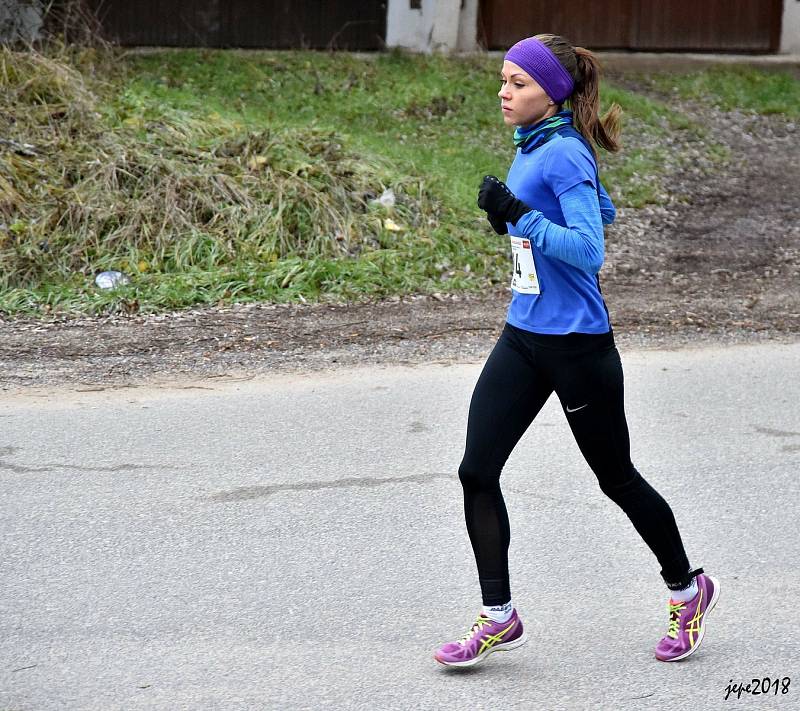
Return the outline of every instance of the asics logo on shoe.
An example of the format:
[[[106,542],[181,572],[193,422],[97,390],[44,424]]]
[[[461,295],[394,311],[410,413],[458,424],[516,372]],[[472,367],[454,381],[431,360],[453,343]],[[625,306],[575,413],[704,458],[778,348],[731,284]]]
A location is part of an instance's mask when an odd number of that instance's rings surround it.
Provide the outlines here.
[[[688,621],[686,629],[691,647],[693,647],[695,643],[697,634],[700,632],[701,622],[703,614],[703,591],[702,588],[699,592],[699,598],[697,608],[693,617]]]
[[[480,654],[487,649],[492,647],[496,644],[503,641],[503,637],[516,626],[516,620],[506,628],[495,635],[486,634],[481,641],[481,646],[477,653]]]
[[[566,410],[568,413],[572,413],[582,409],[588,406],[588,403],[587,403],[583,405],[575,408],[571,408],[567,405]]]

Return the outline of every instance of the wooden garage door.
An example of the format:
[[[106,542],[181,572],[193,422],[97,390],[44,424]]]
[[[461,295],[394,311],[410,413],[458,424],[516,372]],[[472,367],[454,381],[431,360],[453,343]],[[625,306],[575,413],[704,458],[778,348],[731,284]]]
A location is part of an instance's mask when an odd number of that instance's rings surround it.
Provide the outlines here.
[[[107,37],[121,45],[289,48],[331,48],[355,50],[378,49],[385,45],[386,27],[386,0],[373,0],[356,3],[340,0],[321,2],[317,0],[136,0],[92,0]]]
[[[576,45],[599,49],[620,49],[673,51],[773,52],[779,49],[783,0],[556,0],[480,0],[479,35],[484,45],[492,49],[504,49],[523,37],[546,32],[563,35]]]

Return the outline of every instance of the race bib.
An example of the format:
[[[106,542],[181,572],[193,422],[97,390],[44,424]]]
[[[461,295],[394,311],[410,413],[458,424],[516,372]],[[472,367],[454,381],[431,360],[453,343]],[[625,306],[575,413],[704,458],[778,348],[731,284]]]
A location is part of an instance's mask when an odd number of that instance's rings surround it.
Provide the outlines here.
[[[539,294],[540,291],[530,240],[523,238],[510,236],[513,261],[513,270],[511,284],[511,288],[519,293],[530,294]]]

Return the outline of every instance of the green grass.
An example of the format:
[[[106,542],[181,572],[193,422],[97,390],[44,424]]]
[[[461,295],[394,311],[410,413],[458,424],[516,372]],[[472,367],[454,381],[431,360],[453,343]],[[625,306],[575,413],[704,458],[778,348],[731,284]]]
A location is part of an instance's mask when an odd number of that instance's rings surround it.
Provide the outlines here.
[[[364,56],[301,52],[237,52],[186,50],[111,58],[90,51],[28,66],[25,57],[6,55],[0,86],[17,116],[0,115],[2,136],[46,147],[39,158],[0,153],[0,253],[0,313],[159,311],[202,303],[373,298],[399,293],[475,289],[507,280],[507,240],[493,233],[474,202],[482,174],[505,176],[514,154],[511,134],[498,112],[497,59],[485,57],[416,56],[395,52]],[[659,200],[664,157],[659,138],[681,130],[703,139],[706,129],[671,106],[604,83],[602,112],[616,101],[624,109],[623,124],[644,138],[639,147],[601,156],[601,177],[618,205],[635,207]],[[94,287],[93,275],[104,269],[120,269],[133,277],[130,285],[107,293]],[[722,73],[695,90],[725,98],[738,73]],[[399,197],[395,208],[378,207],[368,201],[391,186]],[[761,83],[746,82],[744,99],[757,106]],[[703,145],[716,161],[728,158],[720,146]],[[783,88],[786,97],[797,91],[797,81]]]
[[[413,56],[396,53],[361,58],[345,54],[314,54],[299,52],[252,54],[189,51],[185,53],[132,58],[134,77],[127,90],[139,100],[167,102],[195,112],[201,111],[237,120],[247,126],[312,126],[339,131],[356,151],[381,157],[401,171],[422,177],[447,205],[463,210],[464,204],[475,195],[475,184],[485,172],[498,173],[507,168],[511,146],[499,116],[496,82],[487,61],[456,61],[441,57]]]
[[[306,52],[264,53],[226,53],[202,51],[131,57],[132,80],[127,84],[127,97],[136,102],[156,102],[239,121],[244,126],[312,126],[339,131],[356,150],[384,157],[402,171],[421,176],[450,208],[460,211],[473,207],[477,185],[483,173],[505,175],[513,157],[511,130],[504,126],[498,110],[497,59],[486,57],[455,58],[389,53],[364,57],[335,54],[313,55],[313,63]],[[601,114],[615,101],[623,107],[626,116],[657,138],[668,130],[703,130],[688,117],[671,111],[667,106],[606,84],[602,91]],[[640,181],[628,178],[630,171],[604,172],[604,180],[621,204],[639,205],[652,199],[655,193],[642,194]],[[659,155],[630,155],[632,162],[658,172]]]
[[[724,110],[743,109],[766,115],[771,114],[781,114],[791,118],[800,117],[800,80],[787,71],[765,69],[743,66],[735,67],[712,67],[689,73],[659,74],[652,77],[653,84],[662,91],[672,93],[681,98],[712,103]]]

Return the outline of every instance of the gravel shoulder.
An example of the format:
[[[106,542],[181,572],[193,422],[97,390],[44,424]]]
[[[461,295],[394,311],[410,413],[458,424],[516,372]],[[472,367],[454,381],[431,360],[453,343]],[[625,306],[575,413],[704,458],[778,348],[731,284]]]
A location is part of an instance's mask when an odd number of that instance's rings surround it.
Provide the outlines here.
[[[733,158],[724,170],[706,161],[690,137],[671,135],[666,187],[663,205],[619,210],[616,223],[608,228],[606,261],[600,277],[620,348],[671,348],[770,340],[793,343],[800,335],[800,130],[784,117],[720,111],[704,106],[682,104],[710,129],[711,138],[730,148]],[[326,370],[368,364],[483,361],[501,331],[510,293],[505,287],[478,294],[433,294],[354,304],[253,304],[194,309],[159,315],[125,315],[67,320],[0,319],[0,388],[7,393],[63,388],[91,389],[160,384],[176,386],[209,378],[247,378],[275,372]],[[628,88],[649,91],[644,75],[611,76]],[[635,130],[622,135],[628,145],[635,145]]]

